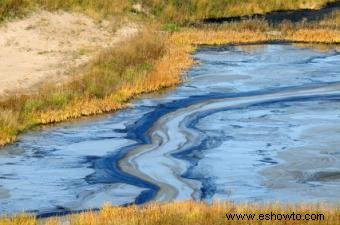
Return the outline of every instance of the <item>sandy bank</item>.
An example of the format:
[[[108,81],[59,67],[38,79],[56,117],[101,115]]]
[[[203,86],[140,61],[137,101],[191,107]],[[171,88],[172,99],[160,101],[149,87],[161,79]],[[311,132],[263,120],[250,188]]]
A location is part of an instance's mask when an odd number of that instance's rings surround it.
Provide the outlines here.
[[[65,12],[58,12],[52,13],[44,11],[39,11],[25,18],[5,23],[0,26],[0,85],[0,96],[4,96],[15,93],[22,89],[28,89],[32,90],[44,81],[59,82],[67,79],[71,69],[89,61],[93,55],[102,49],[111,46],[130,35],[136,33],[137,29],[131,26],[125,26],[117,30],[118,26],[116,22],[106,20],[98,22],[82,14]]]

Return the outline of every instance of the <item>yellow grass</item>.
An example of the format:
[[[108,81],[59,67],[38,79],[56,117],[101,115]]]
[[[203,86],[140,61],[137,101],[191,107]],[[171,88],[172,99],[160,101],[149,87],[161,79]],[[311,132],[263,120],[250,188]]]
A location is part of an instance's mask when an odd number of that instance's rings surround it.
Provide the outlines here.
[[[320,25],[323,26],[331,28],[338,29],[340,28],[340,10],[336,10],[338,11],[335,11],[325,18],[324,20],[320,21]]]
[[[128,12],[131,8],[131,2],[124,0],[73,0],[0,0],[0,22],[5,19],[9,17],[18,16],[28,13],[34,10],[42,8],[48,10],[54,11],[55,10],[69,10],[81,12],[91,16],[99,19],[109,15],[118,16],[116,15]]]
[[[100,212],[88,212],[59,218],[53,218],[39,222],[42,225],[57,225],[61,224],[80,225],[321,225],[340,225],[340,208],[335,206],[331,206],[324,204],[299,204],[295,205],[269,204],[265,205],[257,204],[237,204],[225,202],[206,204],[201,202],[186,201],[163,204],[150,204],[140,207],[135,206],[121,207],[113,207],[109,205],[105,205]],[[254,214],[258,216],[261,214],[282,214],[301,214],[302,218],[307,214],[312,214],[319,215],[319,220],[294,220],[292,216],[291,220],[257,220],[257,216],[254,220],[236,220],[227,219],[226,214]],[[13,219],[0,219],[0,225],[21,225],[25,224],[34,225],[39,223],[34,217],[23,216]]]
[[[197,28],[190,28],[184,29],[180,32],[174,33],[171,38],[175,43],[198,45],[217,45],[237,43],[265,42],[272,41],[279,41],[298,42],[315,43],[338,44],[340,43],[340,29],[334,25],[338,19],[339,12],[335,12],[333,15],[318,23],[305,24],[303,23],[295,24],[287,22],[273,26],[270,26],[265,20],[247,20],[240,22],[230,23],[223,25],[208,25]]]
[[[281,41],[315,43],[329,43],[327,44],[336,43],[340,43],[340,31],[333,31],[326,29],[312,29],[304,28],[298,30],[285,33],[281,33],[271,32],[266,33],[253,31],[240,31],[220,30],[216,31],[212,30],[205,30],[187,29],[181,32],[182,33],[177,33],[172,36],[172,40],[178,43],[200,45],[204,44],[211,45],[233,44],[242,43],[250,43],[270,41]]]
[[[164,22],[175,22],[181,24],[190,23],[204,19],[213,18],[239,16],[254,14],[262,14],[278,10],[310,9],[318,9],[327,3],[337,1],[335,0],[265,0],[261,1],[257,0],[204,0],[192,0],[188,1],[174,0],[168,2],[160,0],[146,0],[145,2],[154,14]]]
[[[82,12],[99,19],[108,16],[120,14],[125,14],[132,11],[132,7],[134,3],[142,3],[146,11],[155,16],[157,19],[168,23],[173,22],[181,24],[189,23],[208,18],[212,18],[236,16],[240,16],[252,14],[261,14],[278,10],[311,9],[318,9],[328,3],[337,1],[335,0],[266,0],[264,1],[256,0],[188,0],[184,1],[180,0],[173,0],[169,1],[163,0],[147,0],[139,1],[117,0],[29,0],[0,0],[0,21],[9,17],[18,16],[39,8],[43,8],[49,10],[70,10]]]
[[[35,217],[34,216],[26,215],[19,215],[19,216],[8,218],[0,218],[0,225],[36,225],[37,223],[37,221]]]
[[[108,96],[101,99],[85,98],[81,98],[74,101],[64,109],[56,110],[48,110],[47,112],[43,112],[38,115],[39,124],[45,124],[63,121],[69,119],[98,114],[114,111],[126,107],[128,100],[135,98],[141,94],[155,91],[181,83],[181,77],[179,74],[192,63],[191,59],[187,57],[187,53],[192,50],[192,46],[186,46],[186,48],[179,48],[179,45],[175,45],[171,43],[167,43],[166,54],[162,57],[153,65],[153,69],[147,76],[136,79],[131,82],[127,82],[121,85],[119,89]],[[175,64],[169,64],[175,60],[179,62]]]

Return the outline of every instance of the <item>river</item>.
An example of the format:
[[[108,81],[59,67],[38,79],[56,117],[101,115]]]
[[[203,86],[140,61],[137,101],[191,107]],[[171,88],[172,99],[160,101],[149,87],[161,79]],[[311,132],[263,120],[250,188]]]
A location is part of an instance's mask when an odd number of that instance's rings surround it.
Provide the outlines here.
[[[41,127],[20,136],[19,141],[0,150],[0,214],[10,214],[25,211],[40,214],[58,213],[97,208],[107,201],[117,206],[132,203],[141,204],[150,201],[166,202],[173,200],[193,199],[206,201],[223,200],[239,202],[340,202],[340,52],[334,46],[326,49],[282,43],[215,47],[201,47],[193,56],[199,63],[188,72],[184,83],[175,89],[156,96],[149,96],[134,102],[130,108],[108,115],[50,126]]]

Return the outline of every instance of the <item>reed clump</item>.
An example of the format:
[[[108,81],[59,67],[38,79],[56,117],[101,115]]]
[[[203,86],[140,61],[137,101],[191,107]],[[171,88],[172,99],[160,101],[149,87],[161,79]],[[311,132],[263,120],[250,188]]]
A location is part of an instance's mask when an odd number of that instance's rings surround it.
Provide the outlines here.
[[[87,212],[59,218],[51,218],[47,220],[39,222],[43,225],[57,225],[61,224],[80,225],[134,225],[138,224],[153,225],[204,225],[208,224],[221,225],[266,225],[264,224],[273,225],[315,225],[326,224],[335,225],[340,224],[340,208],[335,206],[331,206],[324,204],[300,204],[296,205],[270,204],[236,204],[228,202],[216,202],[211,204],[207,204],[202,202],[185,201],[183,202],[176,202],[164,204],[158,204],[154,203],[139,207],[137,206],[117,207],[106,205],[98,212]],[[0,219],[0,225],[10,224],[13,225],[21,225],[25,224],[34,225],[39,223],[34,217],[21,216],[21,219]],[[301,220],[294,219],[281,219],[273,217],[268,220],[258,220],[260,214],[272,214],[291,215],[292,213],[301,215]],[[228,219],[226,214],[255,214],[254,220],[244,219]],[[306,214],[313,215],[314,220],[304,220]]]

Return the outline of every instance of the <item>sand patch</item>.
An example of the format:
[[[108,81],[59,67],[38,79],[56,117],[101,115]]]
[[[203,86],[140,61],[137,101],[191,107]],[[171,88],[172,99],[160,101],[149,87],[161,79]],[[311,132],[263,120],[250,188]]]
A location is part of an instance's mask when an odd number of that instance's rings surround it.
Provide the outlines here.
[[[78,13],[60,12],[51,13],[46,11],[41,11],[19,20],[10,22],[0,25],[0,96],[4,96],[12,94],[19,90],[31,88],[45,80],[63,82],[69,74],[70,69],[85,63],[89,60],[98,52],[104,48],[109,47],[131,35],[134,35],[139,30],[133,25],[125,26],[116,31],[115,23],[111,21],[96,22],[91,18]]]

